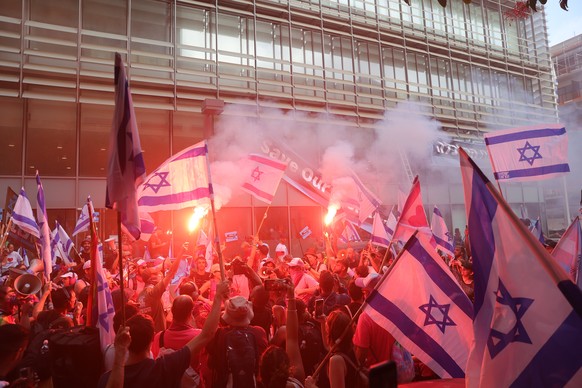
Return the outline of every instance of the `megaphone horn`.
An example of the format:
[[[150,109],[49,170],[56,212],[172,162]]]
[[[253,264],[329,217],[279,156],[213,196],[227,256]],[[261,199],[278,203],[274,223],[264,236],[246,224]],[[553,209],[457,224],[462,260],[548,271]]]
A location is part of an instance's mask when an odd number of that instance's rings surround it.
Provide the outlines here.
[[[44,265],[42,261],[38,259],[32,259],[30,263],[29,269],[29,272],[36,274],[42,272],[44,269]]]
[[[41,280],[37,277],[33,275],[29,274],[24,274],[16,278],[14,282],[14,287],[15,291],[22,295],[26,296],[30,295],[35,294],[41,289],[42,285]]]

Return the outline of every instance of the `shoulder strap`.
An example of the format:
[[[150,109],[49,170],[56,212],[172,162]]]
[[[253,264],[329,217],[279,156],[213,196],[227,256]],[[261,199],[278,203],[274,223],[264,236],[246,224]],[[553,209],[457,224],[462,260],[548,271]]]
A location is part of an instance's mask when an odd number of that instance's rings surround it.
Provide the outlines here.
[[[340,355],[344,360],[345,361],[349,364],[357,371],[359,368],[347,355],[341,352],[337,352],[333,354],[335,354]]]

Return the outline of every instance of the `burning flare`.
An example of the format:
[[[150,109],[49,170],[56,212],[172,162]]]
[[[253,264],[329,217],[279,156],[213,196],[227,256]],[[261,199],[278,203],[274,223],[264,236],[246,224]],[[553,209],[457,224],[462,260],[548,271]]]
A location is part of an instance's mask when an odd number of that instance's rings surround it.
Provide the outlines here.
[[[327,226],[329,226],[333,220],[339,208],[340,207],[336,204],[331,204],[328,206],[328,210],[327,214],[324,219],[324,224]]]
[[[194,231],[199,226],[200,222],[201,219],[208,213],[208,209],[203,207],[197,206],[199,207],[194,208],[194,209],[193,213],[188,222],[188,230],[190,233]]]

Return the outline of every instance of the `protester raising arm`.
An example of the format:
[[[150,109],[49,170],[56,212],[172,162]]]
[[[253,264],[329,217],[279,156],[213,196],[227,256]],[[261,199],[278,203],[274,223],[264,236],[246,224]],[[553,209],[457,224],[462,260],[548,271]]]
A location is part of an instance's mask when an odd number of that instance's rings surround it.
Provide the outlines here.
[[[124,369],[126,357],[131,340],[130,331],[130,327],[120,327],[120,328],[115,338],[114,347],[115,351],[113,365],[110,376],[107,382],[106,388],[122,388],[124,385]]]
[[[36,320],[37,317],[40,312],[44,310],[45,305],[46,301],[50,295],[50,293],[52,286],[52,282],[46,282],[42,290],[43,291],[38,303],[34,306],[32,313],[32,318]]]
[[[298,329],[299,325],[298,320],[296,302],[293,286],[288,286],[287,301],[286,340],[286,351],[290,360],[290,369],[293,376],[302,383],[305,381],[305,374],[299,346]]]
[[[163,292],[164,292],[167,287],[172,279],[173,279],[179,267],[181,260],[181,258],[176,258],[172,264],[168,272],[164,277],[156,286],[159,290],[158,291],[160,296]]]
[[[213,301],[212,308],[202,329],[201,333],[188,342],[186,345],[190,350],[192,356],[200,352],[201,349],[213,338],[218,326],[222,302],[228,298],[229,290],[229,281],[224,281],[217,285],[216,294]]]

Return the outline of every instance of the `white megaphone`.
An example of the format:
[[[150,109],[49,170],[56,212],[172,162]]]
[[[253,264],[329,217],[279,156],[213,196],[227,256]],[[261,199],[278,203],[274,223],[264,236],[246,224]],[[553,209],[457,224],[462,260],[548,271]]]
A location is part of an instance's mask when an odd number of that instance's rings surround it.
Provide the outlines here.
[[[36,274],[42,272],[44,269],[44,265],[42,261],[38,259],[32,259],[30,262],[30,267],[29,265],[28,271],[29,273]]]
[[[21,295],[28,296],[36,293],[41,290],[42,284],[41,280],[37,277],[33,275],[29,274],[24,274],[16,278],[14,282],[14,287],[15,291]]]

